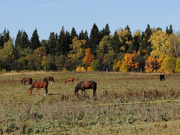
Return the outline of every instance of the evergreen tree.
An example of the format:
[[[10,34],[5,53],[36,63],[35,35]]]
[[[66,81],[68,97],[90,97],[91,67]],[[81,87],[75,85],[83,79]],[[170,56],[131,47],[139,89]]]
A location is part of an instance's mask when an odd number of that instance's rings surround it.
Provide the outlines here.
[[[56,53],[58,56],[61,55],[67,55],[70,49],[69,45],[72,41],[71,42],[71,37],[69,33],[70,32],[65,32],[65,31],[63,26],[62,29],[61,29],[59,37],[57,41],[56,52]]]
[[[55,56],[56,52],[56,45],[57,41],[56,36],[54,32],[53,32],[51,33],[50,34],[49,39],[46,47],[47,53],[47,54],[51,54]]]
[[[167,34],[172,34],[173,32],[172,25],[170,25],[169,28],[167,26],[166,29]]]
[[[64,43],[65,46],[64,47],[65,49],[63,54],[67,56],[67,54],[68,54],[70,50],[70,46],[68,45],[72,44],[72,40],[70,35],[68,31],[66,31],[65,36],[65,45]],[[76,37],[77,37],[77,36],[76,35]]]
[[[19,29],[17,36],[16,35],[15,45],[16,49],[18,46],[20,49],[24,49],[28,47],[29,47],[29,41],[27,33],[24,31],[20,31]]]
[[[85,38],[85,34],[82,29],[81,32],[79,34],[79,40],[83,40]]]
[[[23,32],[22,37],[22,48],[26,48],[30,47],[30,42],[27,34],[24,30]]]
[[[101,39],[99,30],[96,24],[94,22],[93,28],[91,30],[90,37],[87,48],[91,48],[93,55],[94,53],[96,57],[96,50],[99,43]]]
[[[76,36],[78,36],[74,27],[73,27],[71,31],[71,39],[72,39]]]
[[[148,24],[146,29],[144,34],[144,31],[141,36],[140,47],[140,52],[143,50],[147,50],[147,54],[150,54],[151,50],[152,52],[151,46],[151,42],[149,42],[150,37],[152,34],[152,29],[151,29],[149,24]]]
[[[4,41],[3,36],[4,35],[0,34],[0,49],[3,48],[4,44]]]
[[[10,41],[10,35],[9,30],[4,29],[3,33],[1,34],[0,35],[0,48],[3,48],[4,47],[4,43],[6,43],[9,39]]]
[[[84,40],[86,40],[88,42],[89,39],[87,30],[85,30],[84,36]]]
[[[9,30],[4,29],[3,34],[3,39],[4,43],[8,42],[9,39],[10,41],[10,34]]]
[[[104,29],[103,27],[103,30],[101,32],[101,38],[102,38],[106,35],[110,35],[111,32],[110,31],[109,25],[107,23]]]
[[[22,31],[19,30],[17,36],[16,35],[15,46],[16,48],[19,47],[21,48],[22,44]]]
[[[140,31],[136,31],[133,36],[132,43],[132,50],[138,52],[138,51],[140,47],[140,40],[141,36]],[[132,53],[132,52],[131,51],[131,53]]]
[[[120,53],[120,49],[122,45],[121,44],[119,40],[119,37],[116,30],[113,37],[113,42],[112,40],[113,44],[112,42],[114,51],[116,54]]]
[[[31,39],[30,48],[34,50],[41,46],[39,39],[38,32],[37,34],[37,29],[35,29],[32,35]]]

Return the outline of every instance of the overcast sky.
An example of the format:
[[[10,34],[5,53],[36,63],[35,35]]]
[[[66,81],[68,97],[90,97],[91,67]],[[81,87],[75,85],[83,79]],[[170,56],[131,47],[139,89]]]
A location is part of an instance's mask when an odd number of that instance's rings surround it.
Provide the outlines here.
[[[165,30],[167,26],[172,25],[175,32],[180,31],[180,0],[0,0],[0,32],[1,34],[6,27],[10,32],[10,36],[15,39],[17,34],[18,30],[23,30],[27,32],[30,39],[35,28],[37,28],[40,40],[44,39],[48,39],[50,32],[56,32],[58,35],[63,25],[66,31],[71,32],[73,26],[78,34],[82,30],[87,30],[89,35],[91,30],[94,23],[98,26],[99,30],[105,27],[106,24],[109,24],[112,35],[115,31],[120,28],[125,28],[128,24],[132,33],[136,30],[146,31],[147,24],[155,28],[159,27]]]

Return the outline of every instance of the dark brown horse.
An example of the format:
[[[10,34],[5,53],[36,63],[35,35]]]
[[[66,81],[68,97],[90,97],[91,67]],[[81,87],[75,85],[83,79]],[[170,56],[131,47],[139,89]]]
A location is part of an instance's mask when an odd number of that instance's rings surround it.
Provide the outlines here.
[[[86,95],[85,89],[93,89],[93,97],[96,98],[96,94],[97,84],[95,81],[82,81],[80,82],[76,85],[75,90],[74,92],[77,97],[78,97],[79,93],[78,95],[78,92],[80,88],[83,94],[83,91]]]
[[[46,77],[42,80],[45,81],[51,81],[51,83],[55,83],[55,81],[53,77],[51,75],[50,77]]]
[[[68,84],[69,82],[73,83],[74,82],[74,78],[72,76],[71,78],[67,78],[65,81],[65,86],[67,82]]]
[[[33,88],[37,88],[36,89],[35,93],[36,92],[38,91],[38,95],[39,93],[38,87],[39,88],[44,88],[45,92],[45,95],[47,95],[48,91],[48,81],[35,81],[32,85],[29,90],[29,94],[31,95]]]
[[[27,81],[28,85],[31,85],[32,83],[32,78],[24,78],[21,80],[21,84],[24,84],[25,85]]]

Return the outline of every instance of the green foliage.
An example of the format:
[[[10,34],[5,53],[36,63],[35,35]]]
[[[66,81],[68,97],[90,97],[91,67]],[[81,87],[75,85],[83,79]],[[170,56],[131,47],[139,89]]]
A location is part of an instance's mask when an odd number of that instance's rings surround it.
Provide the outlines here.
[[[98,60],[94,60],[91,64],[91,71],[99,71],[100,69],[100,61]]]
[[[4,43],[4,47],[0,53],[0,58],[12,58],[13,56],[14,48],[12,40],[8,40],[8,42]]]
[[[57,41],[56,50],[55,48],[56,52],[56,55],[59,55],[57,56],[62,55],[67,55],[69,53],[70,47],[69,45],[72,43],[70,34],[68,33],[70,32],[65,32],[64,28],[63,26],[61,30],[58,38]]]
[[[46,72],[46,70],[50,70],[50,63],[47,58],[47,57],[44,56],[42,60],[42,64],[41,65],[44,71],[45,70]]]
[[[18,46],[20,49],[24,49],[28,47],[30,47],[30,43],[27,33],[25,31],[21,31],[19,30],[15,41],[15,45],[16,49]]]
[[[32,35],[30,42],[30,48],[34,50],[35,49],[36,49],[41,46],[38,34],[37,29],[35,29]]]
[[[67,58],[63,55],[59,55],[61,56],[56,56],[55,59],[55,64],[57,68],[57,70],[58,70],[62,71],[66,62]]]
[[[47,54],[50,54],[55,55],[56,53],[57,39],[57,35],[53,34],[55,33],[53,32],[49,34],[51,35],[50,36],[46,47],[47,50]]]
[[[91,31],[89,40],[87,48],[91,48],[93,54],[96,54],[96,50],[98,45],[101,40],[101,38],[99,30],[96,24],[94,23],[92,28]]]

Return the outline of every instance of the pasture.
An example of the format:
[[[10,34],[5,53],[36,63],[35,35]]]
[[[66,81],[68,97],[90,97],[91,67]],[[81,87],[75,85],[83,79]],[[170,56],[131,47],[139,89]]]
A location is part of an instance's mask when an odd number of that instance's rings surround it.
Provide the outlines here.
[[[165,74],[166,81],[159,81],[159,74],[135,73],[96,72],[92,73],[58,72],[22,72],[20,73],[0,73],[0,134],[49,134],[88,134],[92,135],[96,134],[100,135],[111,134],[176,134],[180,133],[180,74]],[[55,80],[55,84],[49,83],[48,90],[48,95],[44,96],[44,89],[39,89],[40,96],[33,90],[31,95],[29,95],[29,85],[21,85],[21,79],[25,77],[30,77],[34,80],[41,80],[47,76],[53,76]],[[97,96],[98,100],[94,100],[92,89],[86,90],[87,94],[86,98],[81,95],[79,99],[74,96],[75,85],[81,81],[88,81],[92,80],[97,82]],[[70,77],[75,77],[74,83],[67,83],[65,86],[65,80]]]

